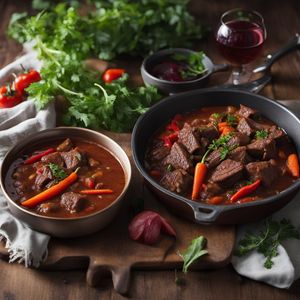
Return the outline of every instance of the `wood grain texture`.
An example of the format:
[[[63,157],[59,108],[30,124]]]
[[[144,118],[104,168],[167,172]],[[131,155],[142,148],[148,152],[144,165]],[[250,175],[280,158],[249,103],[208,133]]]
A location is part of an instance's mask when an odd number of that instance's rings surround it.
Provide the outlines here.
[[[174,271],[133,271],[132,286],[130,292],[131,299],[231,299],[269,299],[276,300],[287,299],[291,300],[299,299],[300,291],[300,283],[299,279],[289,290],[281,290],[240,277],[230,266],[220,270],[190,272],[187,276],[187,286],[179,287],[174,284]],[[85,273],[80,271],[58,272],[49,272],[26,269],[21,265],[16,264],[10,265],[0,260],[0,299],[41,299],[45,300],[56,299],[126,299],[113,291],[112,287],[108,287],[106,279],[98,288],[93,288],[86,285]],[[300,30],[300,2],[296,0],[275,1],[267,0],[263,1],[259,0],[248,1],[234,0],[218,1],[192,0],[190,6],[191,11],[195,14],[202,23],[207,23],[213,30],[217,25],[218,19],[223,12],[231,8],[240,7],[255,9],[263,14],[267,26],[268,38],[265,44],[264,54],[272,52],[282,45],[296,32]],[[291,54],[276,63],[272,69],[273,81],[261,93],[266,96],[278,99],[299,99],[300,93],[300,51]],[[31,0],[0,0],[0,68],[10,62],[19,52],[21,48],[15,42],[7,40],[4,32],[12,12],[29,9]],[[217,63],[224,62],[217,50],[211,33],[207,39],[199,43],[198,47],[206,51],[211,58]],[[216,74],[212,80],[211,84],[225,81],[226,74]]]

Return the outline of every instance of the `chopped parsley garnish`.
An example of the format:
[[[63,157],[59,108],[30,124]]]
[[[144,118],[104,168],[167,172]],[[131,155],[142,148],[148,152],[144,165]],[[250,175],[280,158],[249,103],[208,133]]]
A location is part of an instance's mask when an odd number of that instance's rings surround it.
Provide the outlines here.
[[[219,119],[221,116],[222,115],[218,113],[214,113],[210,116],[215,119]]]
[[[226,119],[227,123],[231,126],[235,126],[236,125],[238,121],[236,116],[228,114]]]
[[[219,150],[221,154],[221,160],[224,160],[229,153],[231,151],[238,146],[234,145],[229,146],[227,143],[232,138],[233,134],[231,133],[228,134],[223,136],[216,140],[213,140],[211,144],[209,145],[208,150],[212,151],[213,150]]]
[[[258,130],[260,131],[256,131],[255,136],[256,139],[264,139],[268,137],[268,132],[265,130]]]
[[[242,240],[239,241],[238,247],[235,251],[235,256],[243,256],[252,251],[256,250],[265,256],[264,268],[271,269],[274,263],[272,259],[278,255],[278,247],[281,242],[287,239],[294,238],[300,240],[300,232],[293,225],[290,220],[284,219],[280,221],[276,221],[271,219],[267,219],[264,225],[263,229],[257,233],[247,232]]]
[[[49,163],[48,165],[52,173],[52,174],[55,178],[55,180],[59,182],[60,181],[66,178],[67,176],[67,174],[64,169],[63,169],[59,166],[58,165],[53,163]]]

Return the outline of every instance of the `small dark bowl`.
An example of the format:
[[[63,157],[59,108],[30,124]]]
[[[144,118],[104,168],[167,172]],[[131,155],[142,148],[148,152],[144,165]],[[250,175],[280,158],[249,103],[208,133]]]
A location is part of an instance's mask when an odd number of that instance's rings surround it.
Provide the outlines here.
[[[128,188],[131,178],[131,167],[129,159],[124,150],[115,142],[110,138],[98,132],[82,128],[72,127],[58,127],[53,129],[44,130],[28,137],[13,147],[6,155],[1,166],[1,186],[11,213],[21,221],[28,225],[32,229],[49,234],[56,237],[69,238],[87,235],[98,231],[108,225],[116,215],[120,208]],[[118,196],[116,200],[107,207],[102,210],[94,212],[86,216],[70,218],[65,218],[44,216],[24,208],[19,205],[14,201],[10,197],[6,190],[5,181],[5,177],[13,161],[26,149],[34,149],[46,141],[49,142],[52,140],[63,139],[68,138],[79,138],[89,142],[94,143],[104,148],[112,154],[120,162],[125,174],[125,184],[122,193]]]
[[[189,112],[202,107],[226,105],[238,106],[242,104],[249,106],[259,111],[265,116],[284,129],[294,142],[298,153],[300,153],[300,141],[299,137],[300,127],[300,120],[284,106],[270,99],[248,92],[225,89],[203,89],[171,96],[161,101],[148,110],[144,115],[140,117],[135,126],[132,136],[132,148],[134,161],[139,171],[145,179],[152,191],[158,195],[160,199],[174,212],[179,215],[190,219],[197,223],[206,224],[233,224],[246,223],[264,218],[286,205],[293,198],[300,187],[300,180],[298,180],[285,190],[276,195],[260,200],[248,203],[228,205],[211,205],[191,200],[165,189],[148,174],[144,165],[144,159],[147,146],[149,140],[157,130],[167,123],[175,114]]]
[[[203,63],[208,71],[201,77],[197,78],[193,80],[178,82],[174,82],[160,79],[151,74],[151,71],[153,67],[162,62],[171,55],[178,53],[187,55],[196,52],[191,50],[183,48],[175,48],[173,49],[168,49],[159,51],[147,57],[143,62],[141,68],[141,73],[143,80],[146,85],[152,85],[158,88],[162,92],[166,94],[173,94],[192,90],[201,88],[206,86],[208,82],[209,77],[214,73],[220,71],[224,71],[228,69],[228,65],[226,64],[214,65],[210,58],[206,56],[204,58]]]

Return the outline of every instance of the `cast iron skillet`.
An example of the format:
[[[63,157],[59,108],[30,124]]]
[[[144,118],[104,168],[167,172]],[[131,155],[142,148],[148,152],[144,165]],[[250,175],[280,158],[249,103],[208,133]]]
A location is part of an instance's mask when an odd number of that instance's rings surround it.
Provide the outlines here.
[[[288,188],[277,195],[250,203],[237,204],[231,205],[211,205],[193,201],[181,196],[166,189],[161,186],[148,175],[144,166],[144,158],[147,145],[154,132],[160,128],[170,120],[175,114],[189,112],[202,107],[211,106],[220,106],[244,104],[258,110],[264,115],[286,131],[286,132],[294,142],[298,153],[300,153],[300,141],[299,137],[300,127],[300,120],[284,106],[276,102],[265,97],[244,91],[225,89],[201,89],[175,95],[166,98],[152,107],[143,115],[138,120],[134,128],[132,136],[132,148],[134,161],[139,171],[145,179],[152,191],[156,193],[163,202],[174,212],[182,216],[202,224],[236,224],[259,220],[273,213],[288,203],[293,198],[300,187],[300,179]]]

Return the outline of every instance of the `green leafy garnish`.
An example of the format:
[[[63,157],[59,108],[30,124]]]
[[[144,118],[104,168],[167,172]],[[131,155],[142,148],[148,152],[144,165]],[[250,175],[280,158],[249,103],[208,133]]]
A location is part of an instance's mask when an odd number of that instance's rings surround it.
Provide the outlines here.
[[[215,119],[219,119],[221,116],[222,115],[218,113],[214,113],[210,116]]]
[[[177,252],[179,253],[177,254],[182,258],[184,263],[183,266],[183,270],[181,270],[185,273],[187,273],[189,266],[199,258],[204,255],[208,253],[208,251],[203,249],[206,247],[207,241],[205,237],[201,236],[199,236],[191,241],[191,243],[187,249],[182,253]]]
[[[237,117],[233,115],[227,114],[226,120],[229,125],[232,126],[236,126],[238,122]]]
[[[143,56],[162,48],[179,46],[183,44],[188,45],[195,38],[201,38],[203,34],[203,29],[188,12],[186,0],[167,0],[163,1],[151,0],[136,1],[124,0],[117,0],[111,1],[97,0],[89,1],[93,7],[88,14],[82,15],[75,7],[80,1],[65,1],[56,5],[54,1],[35,0],[33,4],[37,9],[46,9],[32,17],[25,13],[14,14],[11,19],[8,31],[9,36],[22,43],[34,40],[39,59],[44,63],[40,73],[43,80],[30,85],[26,90],[30,98],[34,100],[39,110],[59,96],[63,96],[69,104],[68,110],[64,114],[62,120],[65,125],[91,128],[96,129],[102,128],[113,131],[122,132],[130,131],[138,117],[162,97],[153,86],[134,88],[129,87],[127,74],[109,84],[104,85],[98,72],[93,72],[85,67],[84,61],[88,58],[95,57],[106,60],[110,60],[121,54],[126,54]]]
[[[54,176],[56,181],[58,182],[66,178],[68,175],[65,171],[65,170],[61,168],[61,167],[56,164],[52,163],[49,163],[48,165],[51,171],[53,176]]]
[[[232,151],[235,147],[236,149],[236,145],[229,146],[227,143],[232,138],[233,134],[231,133],[228,134],[223,136],[216,140],[213,140],[211,144],[209,145],[208,150],[210,151],[215,150],[219,150],[221,154],[221,160],[224,160],[231,150]]]
[[[264,139],[268,137],[268,132],[265,130],[258,130],[260,131],[256,131],[255,136],[256,139]]]
[[[203,65],[203,61],[205,57],[205,53],[202,51],[198,52],[195,52],[187,55],[183,54],[177,53],[172,56],[173,59],[177,61],[182,61],[184,62],[188,65],[181,70],[181,75],[183,79],[187,79],[192,77],[196,77],[203,74],[207,72],[207,68],[206,70],[204,63]]]
[[[239,241],[238,247],[235,251],[235,256],[242,256],[254,250],[256,250],[264,255],[266,259],[264,263],[264,267],[268,269],[272,268],[274,262],[271,260],[279,254],[277,249],[280,243],[285,240],[291,238],[300,239],[300,232],[291,224],[290,220],[283,219],[279,222],[271,219],[265,221],[263,229],[257,233],[247,232],[242,240]]]

